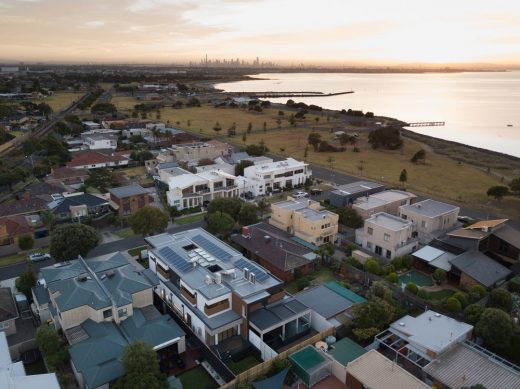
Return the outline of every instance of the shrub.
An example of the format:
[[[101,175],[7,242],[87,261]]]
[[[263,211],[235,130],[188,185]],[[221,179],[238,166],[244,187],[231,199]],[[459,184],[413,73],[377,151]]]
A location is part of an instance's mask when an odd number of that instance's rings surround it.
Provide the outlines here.
[[[24,251],[33,248],[34,244],[34,240],[33,236],[29,234],[27,234],[20,236],[18,239],[18,245],[20,249]]]
[[[462,309],[466,308],[468,305],[468,300],[465,293],[459,291],[452,295],[451,297],[455,298],[460,302]]]
[[[305,278],[301,278],[296,281],[296,285],[299,291],[309,286],[310,284],[309,280]]]
[[[410,255],[406,255],[400,258],[402,258],[402,265],[408,269],[412,266],[414,258]]]
[[[489,298],[488,305],[489,307],[502,309],[504,311],[508,313],[511,312],[513,301],[512,303],[512,298],[511,293],[504,289],[494,289],[491,293]]]
[[[475,302],[485,297],[486,293],[486,289],[483,286],[479,285],[473,285],[469,290],[469,298],[470,302]]]
[[[510,280],[508,286],[509,291],[513,293],[520,293],[520,276],[517,276]]]
[[[423,299],[428,299],[429,296],[427,291],[424,289],[419,289],[419,292],[418,290],[417,296]]]
[[[462,307],[461,303],[460,302],[457,298],[453,297],[449,297],[446,301],[446,306],[449,312],[457,312],[461,311]]]
[[[440,283],[444,282],[446,279],[447,275],[445,270],[438,268],[434,271],[433,275],[434,280]]]
[[[366,261],[365,266],[365,270],[370,273],[373,274],[377,275],[381,274],[381,267],[379,263],[376,259],[370,259]]]
[[[345,262],[350,265],[358,269],[363,269],[363,265],[360,261],[353,257],[347,257],[346,259],[345,257]]]
[[[464,318],[467,323],[474,325],[479,321],[484,309],[481,305],[477,304],[472,304],[468,306],[467,306],[464,311]]]
[[[395,272],[391,272],[386,276],[386,280],[389,282],[396,284],[398,283],[398,276]]]
[[[396,271],[401,269],[403,265],[402,264],[402,257],[395,257],[391,262],[391,263],[394,267]]]
[[[510,316],[502,310],[493,308],[486,308],[480,317],[479,321],[475,327],[477,335],[483,338],[485,344],[492,347],[504,348],[508,346],[512,337],[514,328],[513,326],[513,322]]]
[[[406,283],[405,290],[413,294],[417,294],[419,290],[418,286],[415,284],[411,282],[407,284]]]
[[[387,275],[391,273],[395,272],[395,269],[392,264],[387,264],[383,266],[382,270],[383,274]]]

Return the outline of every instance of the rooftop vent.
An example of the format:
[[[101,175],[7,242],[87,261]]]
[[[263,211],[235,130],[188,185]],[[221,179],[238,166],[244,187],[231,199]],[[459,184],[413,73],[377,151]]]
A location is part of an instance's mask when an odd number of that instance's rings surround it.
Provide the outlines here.
[[[404,322],[400,322],[399,325],[403,327],[405,326],[405,323]]]
[[[105,273],[106,275],[109,279],[114,277],[115,276],[115,272],[113,271],[108,271]]]
[[[205,277],[205,282],[208,286],[209,285],[212,283],[212,279],[211,276],[207,275]]]
[[[271,238],[270,236],[266,235],[264,237],[264,241],[266,244],[270,242]]]
[[[80,282],[86,282],[88,278],[86,275],[81,275],[77,277],[77,280]]]
[[[441,314],[439,313],[435,313],[434,316],[437,317],[441,317]]]

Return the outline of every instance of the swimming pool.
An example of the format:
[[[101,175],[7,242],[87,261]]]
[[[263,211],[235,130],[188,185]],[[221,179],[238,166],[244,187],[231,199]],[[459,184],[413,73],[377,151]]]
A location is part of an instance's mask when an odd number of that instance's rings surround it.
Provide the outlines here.
[[[424,273],[414,270],[411,271],[404,274],[399,277],[399,284],[407,284],[411,282],[415,284],[420,287],[426,287],[434,285],[432,277]]]

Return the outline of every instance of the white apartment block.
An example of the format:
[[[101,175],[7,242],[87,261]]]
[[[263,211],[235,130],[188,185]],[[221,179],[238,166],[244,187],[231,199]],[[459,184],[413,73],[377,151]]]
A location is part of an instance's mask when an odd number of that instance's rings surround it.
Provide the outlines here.
[[[167,198],[168,204],[175,207],[179,210],[201,206],[207,201],[222,197],[239,197],[239,189],[237,185],[235,176],[225,172],[217,170],[213,171],[207,171],[195,174],[180,168],[172,168],[159,171],[160,179],[168,185]]]
[[[224,154],[223,153],[222,150],[209,143],[197,142],[198,143],[180,144],[176,145],[172,145],[170,149],[172,153],[177,161],[182,161],[186,162],[191,161],[197,161],[201,159],[210,159],[212,160]]]
[[[250,166],[244,169],[244,179],[242,191],[247,192],[251,192],[255,196],[263,195],[270,192],[268,188],[272,190],[285,188],[289,186],[295,187],[299,185],[303,185],[311,176],[312,172],[308,164],[304,162],[298,161],[292,158],[289,158],[285,160]]]
[[[93,133],[88,134],[82,134],[83,143],[87,148],[91,150],[106,149],[117,149],[117,142],[118,138],[115,134]]]
[[[364,248],[380,257],[388,259],[409,254],[417,249],[419,242],[417,237],[416,226],[413,222],[382,212],[375,214],[365,221],[364,227],[357,230],[355,235],[356,243],[360,245]]]

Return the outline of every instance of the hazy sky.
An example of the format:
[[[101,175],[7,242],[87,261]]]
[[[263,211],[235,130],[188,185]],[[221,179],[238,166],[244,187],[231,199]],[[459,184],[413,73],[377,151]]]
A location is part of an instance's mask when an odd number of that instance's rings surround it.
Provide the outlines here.
[[[280,63],[349,63],[373,62],[396,63],[425,62],[473,62],[520,63],[520,0],[512,0],[306,0],[27,0],[0,0],[0,59],[18,60],[166,63],[198,60],[206,54],[212,58],[242,58],[250,60],[257,56]]]

